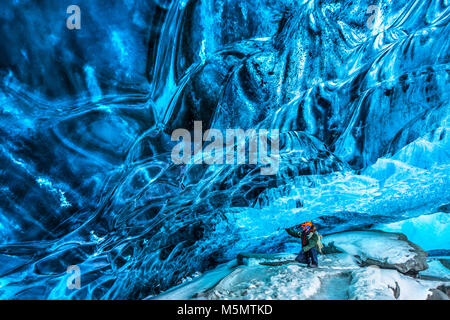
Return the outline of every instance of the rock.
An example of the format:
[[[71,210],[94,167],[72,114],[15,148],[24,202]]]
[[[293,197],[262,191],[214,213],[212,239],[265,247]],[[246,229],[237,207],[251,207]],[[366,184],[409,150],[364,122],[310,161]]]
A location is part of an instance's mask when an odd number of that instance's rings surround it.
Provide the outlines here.
[[[337,248],[334,244],[334,242],[330,242],[332,243],[329,243],[322,248],[322,252],[323,254],[327,254],[342,253],[342,251]]]
[[[449,298],[450,296],[450,285],[440,285],[442,286],[438,286],[437,289],[441,291],[447,295]]]
[[[435,289],[430,289],[431,293],[432,294],[428,295],[427,300],[450,300],[450,286],[444,285],[440,285],[442,286],[439,286]]]
[[[428,254],[428,256],[435,256],[433,257],[440,256],[450,256],[450,250],[444,249],[436,249],[432,250],[427,250]]]
[[[436,210],[439,212],[441,212],[450,213],[450,202],[449,204],[445,204],[441,206]]]
[[[449,270],[450,270],[450,259],[439,259],[440,263],[446,268]]]
[[[395,288],[390,286],[389,284],[388,287],[388,288],[392,290],[394,295],[394,298],[397,299],[400,297],[400,287],[397,281],[395,281]]]
[[[323,242],[328,248],[334,248],[350,254],[357,258],[361,266],[368,266],[372,265],[387,269],[394,269],[404,274],[415,274],[428,268],[426,259],[428,254],[417,245],[409,241],[405,235],[398,233],[393,233],[372,230],[368,231],[354,231],[337,233],[324,237]]]

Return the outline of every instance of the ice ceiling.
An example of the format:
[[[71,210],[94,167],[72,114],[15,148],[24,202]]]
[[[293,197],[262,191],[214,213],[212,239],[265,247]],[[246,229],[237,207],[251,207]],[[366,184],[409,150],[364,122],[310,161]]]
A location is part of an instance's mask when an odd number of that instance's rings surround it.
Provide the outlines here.
[[[67,30],[65,18],[69,1],[51,0],[40,2],[4,0],[0,9],[0,142],[0,299],[96,299],[141,298],[169,289],[184,278],[235,258],[241,250],[265,253],[288,252],[297,249],[295,239],[290,239],[283,229],[313,218],[323,233],[373,227],[376,223],[394,223],[432,213],[450,201],[449,70],[450,9],[448,0],[409,1],[185,0],[80,1],[81,30]],[[205,128],[280,129],[282,159],[277,176],[261,176],[258,166],[173,165],[170,160],[172,130],[180,128],[192,129],[194,120],[202,121]],[[80,266],[83,286],[79,291],[66,288],[67,266]],[[427,245],[427,249],[445,249],[446,241]],[[375,19],[366,9],[373,4],[377,7]]]

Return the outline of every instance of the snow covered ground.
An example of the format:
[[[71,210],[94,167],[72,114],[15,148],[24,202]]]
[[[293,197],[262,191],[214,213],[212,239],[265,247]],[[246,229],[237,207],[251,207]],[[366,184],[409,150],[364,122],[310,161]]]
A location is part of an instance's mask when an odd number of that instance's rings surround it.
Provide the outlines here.
[[[354,231],[335,234],[324,238],[324,244],[333,243],[342,253],[332,253],[319,256],[319,268],[309,268],[294,261],[296,254],[242,254],[238,259],[217,268],[155,297],[148,297],[155,299],[318,299],[340,300],[355,299],[369,300],[376,299],[387,300],[396,299],[405,300],[416,299],[421,300],[426,299],[432,290],[443,284],[450,285],[450,270],[435,258],[429,259],[429,268],[419,273],[419,276],[412,276],[401,273],[401,268],[393,269],[392,264],[407,264],[411,259],[416,260],[415,266],[423,264],[426,255],[421,255],[421,249],[407,240],[400,234],[374,231]],[[373,259],[378,265],[361,264],[363,257]]]
[[[425,300],[430,293],[429,289],[433,289],[444,282],[415,279],[402,274],[394,270],[390,270],[373,267],[357,269],[352,274],[352,281],[349,287],[349,295],[350,299],[365,300],[391,300],[395,299],[404,300]]]

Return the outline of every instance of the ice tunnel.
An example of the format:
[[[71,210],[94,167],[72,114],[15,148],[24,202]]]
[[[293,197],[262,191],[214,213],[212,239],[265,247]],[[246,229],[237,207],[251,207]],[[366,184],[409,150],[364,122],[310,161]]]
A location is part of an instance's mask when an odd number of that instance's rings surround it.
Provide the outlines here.
[[[429,275],[449,280],[450,232],[449,228],[450,180],[450,3],[445,0],[354,0],[131,0],[123,1],[79,0],[80,28],[68,29],[66,9],[73,1],[47,0],[41,2],[4,0],[0,6],[0,177],[0,299],[140,299],[158,297],[198,278],[205,287],[216,285],[217,275],[243,252],[265,255],[298,253],[301,244],[284,230],[311,219],[323,235],[344,241],[343,250],[361,256],[358,241],[382,246],[385,240],[375,241],[383,233],[401,233],[428,253]],[[276,174],[261,175],[261,164],[173,163],[170,156],[177,142],[170,137],[180,127],[193,134],[195,121],[201,121],[204,131],[211,129],[224,133],[229,129],[279,130],[279,161]],[[372,271],[357,269],[352,275],[332,278],[330,287],[344,283],[352,287],[347,298],[375,298],[368,293],[355,293]],[[77,266],[81,272],[81,288],[73,290],[67,286],[69,266]],[[389,276],[401,285],[409,280],[394,268],[382,269],[382,279]],[[305,291],[276,291],[283,298],[309,298]],[[227,287],[221,283],[215,297],[223,298]],[[257,291],[249,298],[268,298]],[[242,280],[251,282],[252,268]],[[281,273],[273,272],[268,279],[279,279]],[[393,244],[406,239],[389,236]],[[285,272],[297,272],[296,265]]]

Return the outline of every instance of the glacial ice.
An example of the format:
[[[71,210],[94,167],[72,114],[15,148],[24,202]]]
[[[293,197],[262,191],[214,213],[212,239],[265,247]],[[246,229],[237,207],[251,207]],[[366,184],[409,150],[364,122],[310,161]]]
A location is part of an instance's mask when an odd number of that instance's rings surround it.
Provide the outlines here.
[[[320,263],[327,266],[318,269],[308,269],[301,265],[292,261],[296,256],[291,254],[283,257],[291,263],[273,267],[259,265],[260,262],[279,261],[277,255],[260,259],[256,258],[243,265],[235,267],[222,274],[222,278],[215,282],[204,281],[203,277],[207,277],[214,271],[210,271],[204,275],[192,281],[192,284],[182,284],[152,299],[264,299],[312,299],[319,298],[328,299],[332,296],[336,299],[342,299],[347,298],[345,285],[349,284],[350,279],[348,275],[350,271],[358,267],[349,255],[338,254],[320,258]],[[323,289],[323,281],[330,282],[333,288]],[[210,286],[200,288],[199,283],[206,283]],[[216,270],[223,270],[222,266]],[[338,284],[345,284],[339,288]],[[336,264],[337,260],[341,263]]]
[[[439,212],[427,215],[422,215],[418,217],[407,219],[397,222],[380,225],[374,228],[390,232],[398,232],[406,235],[408,239],[422,247],[423,249],[428,250],[446,249],[450,248],[450,213]]]
[[[444,260],[444,259],[431,258],[428,262],[428,264],[429,268],[419,273],[422,276],[427,276],[446,280],[450,280],[450,262],[448,258]],[[444,267],[443,261],[447,261],[445,266]]]
[[[151,299],[293,299],[366,300],[382,299],[387,300],[425,300],[431,294],[431,290],[441,285],[450,283],[449,270],[440,265],[434,260],[430,262],[431,267],[428,272],[422,271],[417,278],[400,273],[394,269],[386,269],[386,263],[401,263],[411,259],[423,259],[409,254],[411,244],[404,240],[398,240],[398,234],[369,231],[362,232],[350,231],[328,236],[327,242],[335,241],[336,245],[347,243],[345,247],[347,252],[319,255],[319,268],[309,268],[294,261],[296,254],[243,254],[244,258],[219,267],[202,275],[188,283],[184,283]],[[375,265],[361,265],[360,257],[370,257],[384,263],[382,267]],[[356,241],[366,241],[361,247]],[[434,279],[425,279],[421,276],[432,276]],[[384,247],[385,251],[379,249]]]
[[[0,69],[0,299],[139,299],[181,288],[187,289],[174,297],[192,297],[228,275],[230,281],[243,284],[239,292],[227,293],[227,282],[218,287],[219,297],[240,297],[246,289],[248,298],[393,298],[391,287],[400,284],[400,299],[425,298],[426,288],[439,281],[417,280],[383,268],[375,297],[360,287],[373,276],[372,271],[353,264],[352,255],[320,257],[327,270],[309,270],[295,264],[278,267],[232,266],[239,252],[297,254],[301,245],[288,236],[284,229],[312,219],[322,234],[378,228],[402,232],[426,250],[449,250],[448,218],[436,209],[450,203],[449,67],[450,4],[437,0],[380,0],[374,1],[260,0],[82,1],[82,29],[67,30],[64,17],[66,9],[60,0],[38,2],[4,0],[0,9],[1,58]],[[282,139],[280,170],[277,175],[262,177],[257,166],[172,165],[170,158],[172,130],[179,128],[193,130],[193,120],[202,121],[205,128],[279,129]],[[80,290],[68,290],[66,283],[68,265],[80,266],[83,286]],[[389,259],[396,262],[408,256],[401,245],[391,247]],[[367,6],[377,4],[381,15],[368,27]],[[362,254],[357,240],[341,245],[353,254]],[[428,260],[431,274],[439,273],[435,260]],[[307,289],[299,274],[310,277],[313,285]],[[365,239],[372,249],[377,250],[376,239]],[[253,273],[256,269],[265,271],[260,278]],[[354,292],[336,290],[347,286]],[[381,252],[373,251],[373,257],[381,257]]]
[[[401,238],[399,234],[391,233],[385,233],[374,231],[351,231],[349,232],[339,233],[330,235],[323,238],[323,244],[328,245],[332,244],[336,248],[352,255],[357,256],[363,261],[371,260],[378,261],[386,264],[393,265],[405,264],[409,261],[419,259],[423,252],[423,258],[426,257],[425,252],[416,247],[412,244]]]
[[[401,300],[424,300],[431,294],[430,289],[433,289],[441,283],[439,282],[414,279],[401,274],[393,270],[378,269],[373,267],[360,270],[354,271],[352,275],[353,279],[349,287],[349,298],[359,300],[392,300],[396,299]],[[395,291],[397,287],[398,296],[396,297]]]

